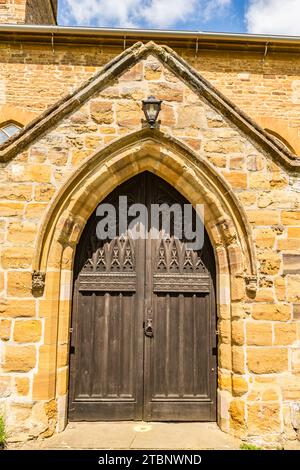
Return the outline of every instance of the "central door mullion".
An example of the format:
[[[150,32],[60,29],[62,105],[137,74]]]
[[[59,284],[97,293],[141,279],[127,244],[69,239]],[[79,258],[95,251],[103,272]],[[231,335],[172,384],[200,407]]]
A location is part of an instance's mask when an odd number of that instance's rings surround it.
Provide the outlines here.
[[[143,420],[144,392],[144,331],[143,327],[144,323],[145,299],[145,272],[146,240],[142,238],[138,238],[136,241],[136,261],[137,283],[136,287],[137,319],[135,326],[135,335],[137,347],[137,356],[136,360],[137,370],[134,372],[136,376],[136,394],[137,398],[136,413],[135,420]],[[142,175],[142,180],[138,190],[138,197],[136,202],[145,204],[146,191],[145,184],[145,175]]]
[[[152,327],[155,335],[155,325],[153,322],[153,314],[154,316],[153,307],[153,260],[153,242],[151,238],[151,205],[153,198],[153,193],[154,189],[153,185],[152,176],[149,172],[144,175],[145,179],[145,202],[148,214],[148,219],[147,236],[145,242],[145,296],[144,319],[144,324],[151,319],[152,323]],[[151,399],[151,346],[152,340],[151,336],[146,336],[144,333],[144,396],[143,419],[148,421],[150,414],[149,403]]]

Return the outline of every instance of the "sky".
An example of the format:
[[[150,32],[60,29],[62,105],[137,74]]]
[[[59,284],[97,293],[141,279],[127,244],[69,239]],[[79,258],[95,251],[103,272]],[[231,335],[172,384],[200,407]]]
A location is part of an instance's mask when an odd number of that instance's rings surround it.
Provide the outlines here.
[[[109,27],[155,29],[169,29],[230,32],[300,36],[300,0],[59,0],[59,12],[58,21],[59,25],[74,26]]]

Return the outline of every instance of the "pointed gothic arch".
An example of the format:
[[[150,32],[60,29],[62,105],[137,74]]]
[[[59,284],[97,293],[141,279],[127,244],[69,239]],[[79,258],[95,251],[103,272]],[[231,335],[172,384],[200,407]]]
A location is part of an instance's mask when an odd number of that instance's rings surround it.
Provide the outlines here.
[[[40,348],[40,357],[39,368],[34,380],[33,395],[36,399],[48,399],[58,398],[60,430],[64,428],[66,417],[66,404],[68,373],[67,351],[68,347],[72,290],[73,268],[75,249],[85,225],[97,205],[116,187],[136,174],[149,171],[164,179],[194,205],[205,204],[205,226],[214,249],[217,271],[217,308],[219,318],[231,319],[231,303],[235,298],[237,291],[252,289],[256,278],[255,254],[246,217],[238,200],[222,177],[215,171],[211,164],[197,155],[181,142],[156,130],[145,129],[122,138],[90,157],[77,169],[73,175],[57,194],[41,225],[34,264],[34,270],[46,272],[45,292],[39,302],[39,316],[46,317],[45,326],[46,344]],[[231,344],[225,344],[226,348],[219,348],[219,365],[230,373],[235,348],[229,349]],[[228,396],[219,390],[219,398],[227,402]],[[219,423],[223,422],[220,414]]]

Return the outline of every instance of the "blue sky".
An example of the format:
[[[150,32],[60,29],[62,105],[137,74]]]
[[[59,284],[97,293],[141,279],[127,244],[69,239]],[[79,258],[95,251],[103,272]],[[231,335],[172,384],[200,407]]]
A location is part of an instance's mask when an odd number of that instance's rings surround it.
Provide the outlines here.
[[[300,0],[59,0],[59,16],[58,20],[60,25],[104,27],[122,27],[151,28],[189,30],[219,31],[226,32],[244,32],[262,34],[271,34],[300,35]]]

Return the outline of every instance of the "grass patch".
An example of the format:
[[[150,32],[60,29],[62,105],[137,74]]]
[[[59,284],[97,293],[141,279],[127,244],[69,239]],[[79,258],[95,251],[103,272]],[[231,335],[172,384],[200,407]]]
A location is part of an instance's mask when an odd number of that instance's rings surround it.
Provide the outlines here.
[[[243,443],[240,445],[240,449],[243,450],[263,450],[263,448],[261,447],[259,447],[253,444],[247,443]]]
[[[0,416],[0,450],[5,448],[6,444],[6,440],[5,425],[3,416]]]

